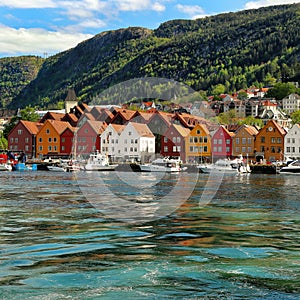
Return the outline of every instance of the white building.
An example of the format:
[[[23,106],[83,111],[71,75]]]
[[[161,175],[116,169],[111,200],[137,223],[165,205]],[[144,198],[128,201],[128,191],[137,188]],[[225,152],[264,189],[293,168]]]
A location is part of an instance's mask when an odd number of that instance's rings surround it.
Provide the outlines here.
[[[288,132],[285,136],[284,141],[284,152],[285,158],[289,157],[290,158],[296,159],[300,159],[300,126],[299,124],[295,124]]]
[[[126,159],[132,159],[141,160],[144,155],[150,155],[155,153],[155,137],[149,128],[146,124],[135,123],[130,121],[125,127],[120,136],[119,144],[120,148],[120,155]]]
[[[300,96],[297,94],[295,94],[293,93],[282,99],[282,104],[283,110],[290,114],[298,110],[300,110]]]
[[[133,122],[129,122],[127,125],[109,124],[105,131],[101,135],[101,147],[102,153],[108,154],[113,161],[133,160],[141,160],[143,156],[150,155],[155,153],[155,137],[147,125]]]
[[[113,124],[109,124],[106,129],[105,129],[101,135],[101,152],[108,155],[112,157],[121,157],[121,147],[119,144],[120,136],[125,127],[125,125]]]

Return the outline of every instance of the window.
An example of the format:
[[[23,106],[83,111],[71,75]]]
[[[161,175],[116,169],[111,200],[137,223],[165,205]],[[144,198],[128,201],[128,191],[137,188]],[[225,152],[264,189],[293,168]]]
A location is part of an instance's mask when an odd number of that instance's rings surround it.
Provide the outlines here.
[[[271,153],[275,153],[275,147],[273,145],[271,148]]]
[[[177,152],[177,147],[175,146],[173,146],[173,152]]]
[[[236,147],[235,150],[236,153],[239,153],[240,152],[240,148],[238,147]]]
[[[176,143],[176,137],[173,137],[172,140],[173,143]]]
[[[246,138],[242,138],[242,144],[245,145],[246,143]]]
[[[27,144],[25,147],[25,151],[29,152],[27,151],[29,151],[29,146]]]
[[[42,138],[40,136],[39,141],[41,144],[42,142]]]
[[[208,152],[208,148],[209,147],[205,146],[203,148],[205,153],[206,152],[207,153]]]
[[[194,137],[194,143],[198,143],[198,137]]]
[[[248,138],[248,144],[250,145],[252,142],[252,138]]]
[[[292,142],[294,145],[295,141],[295,138],[292,138]]]
[[[230,139],[226,139],[226,144],[229,145],[230,145]]]
[[[14,139],[15,138],[10,138],[10,142],[13,143]]]
[[[63,146],[61,147],[62,151],[65,151],[65,146]]]
[[[96,138],[94,136],[92,139],[93,144],[94,143],[96,142]]]
[[[218,147],[218,152],[222,152],[222,147]]]
[[[261,143],[265,143],[265,137],[261,137]]]
[[[132,134],[131,130],[130,132],[129,130],[128,135],[131,136]]]
[[[213,142],[213,144],[217,144],[217,139],[214,139]]]
[[[204,143],[207,143],[208,142],[208,138],[206,137],[204,137],[203,140]]]
[[[229,153],[230,151],[230,147],[226,147],[226,153]],[[220,152],[221,152],[221,151],[220,150]]]
[[[222,139],[218,139],[218,144],[222,144]]]
[[[27,136],[25,139],[25,143],[28,143],[29,142],[29,138]]]
[[[15,143],[18,143],[18,138],[15,138]]]
[[[89,131],[87,128],[83,131],[86,133],[90,132]]]
[[[57,146],[54,146],[54,151],[57,152]]]
[[[52,142],[52,138],[50,136],[48,139],[49,144],[50,143]]]
[[[279,136],[277,139],[277,143],[282,143],[282,140]]]
[[[190,146],[189,150],[190,148],[190,152],[193,152],[194,149],[193,146]]]
[[[133,147],[130,147],[130,152],[133,152]]]
[[[124,152],[127,152],[127,147],[125,147],[124,150]]]
[[[190,137],[189,141],[191,142],[189,143],[193,143],[193,137]]]
[[[201,137],[199,137],[199,142],[202,143],[203,143],[203,138]]]
[[[181,146],[177,146],[177,152],[180,152],[181,150]]]
[[[138,142],[138,139],[135,139],[135,144],[139,143]]]
[[[213,148],[213,152],[217,152],[217,147],[215,145]]]
[[[265,150],[264,146],[262,146],[260,147],[261,151],[262,152],[266,151]]]
[[[179,137],[177,137],[177,143],[180,143],[181,142],[181,138]]]
[[[39,146],[39,151],[42,151],[43,150],[43,146]]]
[[[19,129],[18,130],[18,135],[22,135],[23,130]]]
[[[46,134],[50,134],[50,130],[48,129],[46,129]]]
[[[242,153],[246,153],[246,147],[242,147]]]
[[[295,153],[295,147],[292,147],[292,153]]]
[[[252,147],[248,147],[248,153],[252,153]]]
[[[66,138],[62,137],[61,142],[64,143],[65,143],[65,139]],[[54,142],[56,142],[56,138],[54,138]]]
[[[290,152],[290,147],[287,147],[286,150],[289,154],[291,151]]]
[[[168,146],[164,146],[164,151],[165,153],[168,152]]]
[[[165,135],[164,137],[164,143],[167,143],[168,141],[168,139]]]
[[[271,138],[271,143],[276,143],[276,138],[274,137]]]
[[[290,143],[290,138],[287,138],[287,143]]]
[[[52,146],[50,146],[52,145],[48,146],[48,150],[49,152],[52,151]]]
[[[239,138],[236,138],[235,140],[237,145],[238,144],[240,143]]]
[[[195,132],[199,135],[200,135],[201,131],[199,129]]]
[[[135,147],[134,150],[134,152],[137,152],[137,147]]]

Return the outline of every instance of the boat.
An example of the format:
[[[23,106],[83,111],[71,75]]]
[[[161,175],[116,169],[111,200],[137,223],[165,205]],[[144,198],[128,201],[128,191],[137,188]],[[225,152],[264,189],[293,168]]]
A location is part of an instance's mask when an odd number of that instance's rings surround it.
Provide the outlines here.
[[[0,171],[11,171],[12,169],[12,168],[11,164],[5,163],[0,163]]]
[[[182,162],[180,158],[162,157],[164,158],[158,158],[153,161],[153,162],[146,164],[141,164],[140,167],[141,172],[178,172],[185,171],[187,167],[182,167]]]
[[[296,175],[294,174],[300,175],[300,160],[296,160],[290,163],[286,166],[282,167],[279,171],[279,174],[292,174]]]
[[[47,169],[50,171],[61,172],[77,172],[81,170],[81,166],[80,165],[77,161],[69,160],[62,161],[59,162],[61,163],[50,164],[52,165],[47,165]]]
[[[198,168],[204,173],[218,172],[231,173],[250,173],[251,171],[250,167],[248,163],[244,163],[243,158],[242,156],[239,157],[233,160],[227,159],[220,159],[218,160],[213,164],[198,165],[197,168]]]
[[[115,164],[111,164],[107,155],[103,154],[98,151],[95,153],[91,153],[88,159],[86,164],[84,165],[84,169],[88,171],[113,171],[119,165]]]

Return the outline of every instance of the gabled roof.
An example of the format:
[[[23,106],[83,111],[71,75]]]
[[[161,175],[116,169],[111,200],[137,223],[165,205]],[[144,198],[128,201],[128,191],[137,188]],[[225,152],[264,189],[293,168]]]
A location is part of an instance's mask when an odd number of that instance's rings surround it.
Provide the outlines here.
[[[46,120],[45,125],[47,122],[51,124],[53,128],[57,131],[57,132],[60,136],[62,132],[65,131],[66,128],[68,128],[72,129],[72,127],[69,123],[64,121],[50,120]]]
[[[152,116],[154,114],[150,112],[144,112],[138,111],[138,114],[143,118],[145,122],[148,122]]]
[[[128,123],[131,124],[139,135],[145,137],[154,137],[153,133],[151,131],[147,125],[145,124],[138,123],[132,122]]]
[[[64,113],[60,113],[52,112],[48,111],[41,119],[39,122],[42,123],[46,122],[45,121],[50,119],[53,120],[61,121],[61,120],[65,115]]]
[[[105,122],[92,120],[87,120],[87,122],[91,127],[97,134],[101,134],[105,129],[107,126],[107,124]]]
[[[35,135],[39,132],[40,128],[44,125],[42,123],[27,121],[24,120],[20,120],[20,122],[31,134]]]
[[[256,127],[249,125],[244,124],[240,126],[235,132],[236,135],[239,131],[240,131],[244,129],[247,133],[248,131],[248,134],[252,136],[256,136],[258,133],[258,131]]]
[[[285,135],[287,133],[285,129],[278,124],[277,122],[273,120],[269,120],[265,126],[262,128],[269,127],[271,125],[272,125],[279,131],[281,135]]]
[[[110,125],[115,131],[116,132],[119,134],[123,131],[126,126],[125,125],[113,124],[111,123]]]
[[[180,126],[182,125],[173,124],[172,126],[175,128],[182,137],[187,137],[190,133],[190,129]]]

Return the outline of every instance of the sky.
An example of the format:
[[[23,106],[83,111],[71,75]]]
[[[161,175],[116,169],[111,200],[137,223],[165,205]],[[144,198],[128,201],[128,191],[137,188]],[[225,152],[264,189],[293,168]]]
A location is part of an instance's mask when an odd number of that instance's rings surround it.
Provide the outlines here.
[[[157,29],[161,23],[175,19],[195,19],[227,12],[235,12],[247,9],[255,9],[265,6],[297,3],[299,0],[185,0],[0,0],[0,57],[6,57],[26,55],[37,55],[44,58],[74,47],[79,43],[92,37],[97,34],[105,31],[136,26]]]

